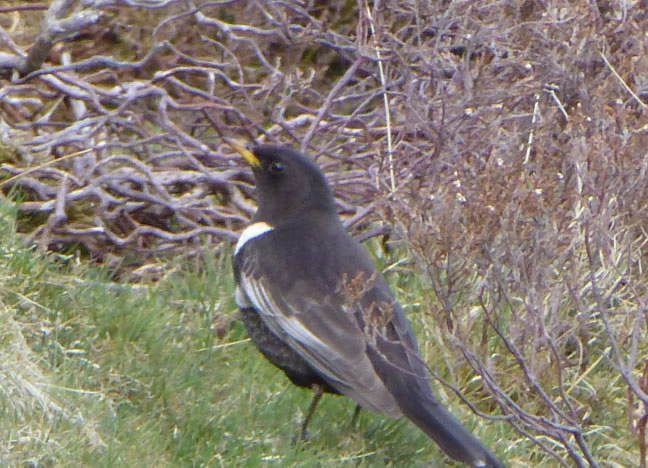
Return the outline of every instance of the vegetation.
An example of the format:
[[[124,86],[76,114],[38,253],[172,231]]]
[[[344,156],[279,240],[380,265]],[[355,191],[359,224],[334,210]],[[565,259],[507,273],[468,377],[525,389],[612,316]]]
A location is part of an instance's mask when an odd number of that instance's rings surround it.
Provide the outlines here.
[[[342,398],[327,397],[313,420],[309,443],[291,443],[310,393],[295,388],[258,356],[235,317],[229,259],[230,242],[254,210],[249,173],[224,143],[223,136],[293,145],[316,155],[335,188],[341,211],[355,235],[374,238],[368,243],[412,320],[441,399],[511,466],[645,466],[648,411],[648,286],[645,272],[648,214],[648,113],[647,58],[648,6],[645,1],[391,2],[311,2],[59,1],[0,5],[0,137],[1,240],[0,379],[0,465],[75,465],[337,466],[344,461],[360,466],[446,465],[436,448],[411,425],[365,412],[356,428],[348,427],[353,405]]]
[[[71,256],[43,254],[26,245],[14,234],[16,207],[4,201],[0,206],[3,243],[0,258],[2,285],[0,392],[0,458],[5,466],[248,466],[278,463],[283,466],[334,466],[346,460],[357,466],[401,465],[403,459],[414,465],[429,466],[426,461],[441,454],[415,426],[364,412],[354,429],[350,424],[354,403],[334,396],[325,398],[315,417],[307,443],[293,443],[312,393],[296,388],[260,356],[239,323],[234,321],[233,285],[228,252],[176,266],[174,273],[153,285],[122,285],[111,282],[109,272],[79,263]],[[496,439],[491,428],[480,425],[481,436],[492,442]],[[466,409],[456,408],[457,412],[468,418]]]

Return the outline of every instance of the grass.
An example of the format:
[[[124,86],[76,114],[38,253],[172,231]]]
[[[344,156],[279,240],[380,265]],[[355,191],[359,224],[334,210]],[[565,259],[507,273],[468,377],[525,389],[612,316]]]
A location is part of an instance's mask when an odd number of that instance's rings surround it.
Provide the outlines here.
[[[296,387],[259,355],[236,318],[229,252],[196,261],[196,265],[176,265],[172,274],[155,284],[134,286],[112,284],[109,271],[81,264],[72,257],[42,253],[27,245],[14,232],[15,209],[2,201],[0,219],[0,263],[2,298],[0,313],[0,457],[3,466],[338,466],[343,462],[355,466],[430,466],[430,460],[446,460],[420,431],[404,420],[396,421],[365,411],[354,429],[350,425],[354,404],[348,398],[325,396],[310,427],[310,441],[292,443],[312,393]]]
[[[355,427],[349,426],[355,403],[343,397],[325,396],[309,428],[308,442],[293,442],[313,393],[295,386],[259,355],[236,316],[229,247],[204,258],[167,265],[169,274],[154,284],[115,284],[108,270],[79,262],[75,257],[37,251],[15,233],[16,207],[0,200],[0,445],[0,466],[159,466],[265,466],[308,467],[457,466],[411,423],[364,411]],[[623,381],[598,350],[601,337],[592,336],[588,344],[592,357],[585,369],[564,370],[570,399],[587,413],[586,437],[591,450],[603,466],[630,466],[636,458],[636,440],[627,427],[627,395]],[[434,300],[422,276],[412,272],[400,247],[387,255],[374,240],[367,244],[410,317],[419,338],[424,359],[444,378],[455,384],[484,412],[492,411],[474,374],[459,357],[450,339],[425,311],[432,309]],[[506,423],[478,418],[447,389],[435,384],[436,394],[464,424],[511,466],[554,467],[557,462]],[[506,383],[520,372],[516,363],[502,352],[502,344],[495,341],[489,347],[499,381],[505,383],[507,395],[530,412],[544,414],[536,395],[525,386]],[[538,380],[553,393],[551,376],[539,373]]]

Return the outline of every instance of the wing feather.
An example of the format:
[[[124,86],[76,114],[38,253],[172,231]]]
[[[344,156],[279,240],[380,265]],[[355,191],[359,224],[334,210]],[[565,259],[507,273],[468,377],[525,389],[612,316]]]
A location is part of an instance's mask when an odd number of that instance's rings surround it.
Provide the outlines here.
[[[376,372],[366,352],[366,341],[358,326],[341,306],[325,301],[296,300],[292,303],[277,293],[270,278],[255,274],[254,268],[248,265],[240,273],[239,286],[245,294],[248,301],[260,315],[265,324],[281,339],[287,343],[317,370],[337,390],[353,399],[364,407],[384,412],[397,418],[401,414],[397,404]]]

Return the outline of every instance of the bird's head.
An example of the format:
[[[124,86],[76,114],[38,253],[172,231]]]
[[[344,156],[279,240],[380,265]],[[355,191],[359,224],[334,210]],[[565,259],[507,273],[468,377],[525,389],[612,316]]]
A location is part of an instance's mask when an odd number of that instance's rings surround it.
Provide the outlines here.
[[[331,190],[323,173],[314,160],[308,156],[298,151],[287,147],[264,145],[247,148],[237,143],[229,142],[232,147],[252,166],[257,192],[258,210],[254,220],[261,221],[268,221],[276,225],[288,219],[292,219],[296,216],[317,215],[332,215],[336,217],[335,203]]]

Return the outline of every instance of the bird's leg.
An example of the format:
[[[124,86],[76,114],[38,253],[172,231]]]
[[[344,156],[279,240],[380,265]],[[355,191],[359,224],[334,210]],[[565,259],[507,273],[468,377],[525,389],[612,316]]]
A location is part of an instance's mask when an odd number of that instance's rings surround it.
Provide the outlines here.
[[[351,421],[350,426],[355,429],[356,423],[359,415],[362,408],[359,404],[357,404],[354,411]]]
[[[323,389],[321,385],[317,384],[313,384],[312,387],[314,394],[312,401],[309,407],[304,421],[301,428],[301,439],[306,441],[307,437],[307,427],[311,419],[317,405],[323,394]]]

